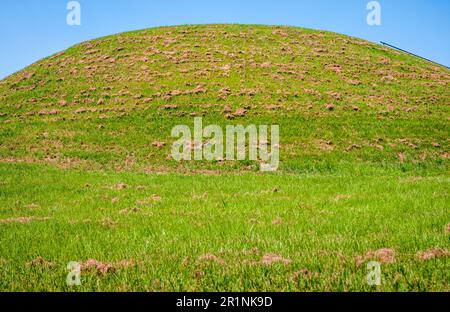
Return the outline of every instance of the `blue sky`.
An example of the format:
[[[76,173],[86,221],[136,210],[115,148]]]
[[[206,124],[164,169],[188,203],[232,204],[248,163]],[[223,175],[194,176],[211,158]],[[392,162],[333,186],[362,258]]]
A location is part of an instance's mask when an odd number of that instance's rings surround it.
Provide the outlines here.
[[[227,0],[221,1],[209,0],[79,0],[81,7],[81,26],[69,26],[66,22],[68,0],[2,0],[0,14],[0,79],[42,58],[67,48],[77,43],[102,36],[126,31],[164,25],[219,23],[264,24],[289,25],[334,31],[366,39],[375,42],[384,41],[446,65],[450,67],[450,0],[377,0],[381,5],[381,26],[369,26],[366,21],[368,0]]]

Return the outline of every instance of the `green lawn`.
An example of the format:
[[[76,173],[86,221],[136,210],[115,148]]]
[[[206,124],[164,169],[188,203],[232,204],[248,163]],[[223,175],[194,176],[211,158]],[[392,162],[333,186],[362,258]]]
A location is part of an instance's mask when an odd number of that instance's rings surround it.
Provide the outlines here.
[[[306,291],[449,291],[449,258],[441,255],[428,260],[419,260],[418,252],[439,248],[445,250],[449,243],[448,176],[378,175],[317,175],[259,174],[253,173],[216,175],[148,174],[62,170],[40,165],[0,164],[0,290],[7,291]],[[395,258],[382,265],[382,286],[367,286],[366,280],[367,270],[365,262],[378,259],[369,253],[387,247]],[[108,268],[105,274],[95,268],[81,271],[81,286],[66,287],[67,264],[70,260],[84,262],[93,258]]]

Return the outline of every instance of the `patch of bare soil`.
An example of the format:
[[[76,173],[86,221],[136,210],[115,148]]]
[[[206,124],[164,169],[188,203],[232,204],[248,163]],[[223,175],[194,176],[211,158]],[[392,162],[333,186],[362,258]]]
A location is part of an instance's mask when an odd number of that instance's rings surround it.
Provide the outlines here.
[[[432,248],[434,249],[429,249],[425,251],[421,251],[417,252],[416,257],[418,259],[422,261],[426,261],[437,258],[448,257],[450,256],[450,252],[446,249],[438,248]]]
[[[50,217],[16,217],[12,218],[9,218],[0,220],[0,224],[15,223],[23,223],[21,224],[29,223],[33,221],[43,221],[51,219]]]
[[[155,141],[151,144],[154,146],[158,148],[161,148],[165,146],[166,144],[165,142],[159,141]]]
[[[376,261],[382,264],[390,264],[395,262],[395,250],[390,248],[384,248],[374,251],[369,251],[363,256],[358,256],[356,259],[356,264],[358,267],[368,261]]]
[[[332,111],[335,109],[335,105],[331,104],[327,104],[325,107],[327,110]]]
[[[29,262],[28,262],[25,264],[29,267],[33,267],[50,268],[55,267],[56,265],[55,263],[45,260],[43,257],[39,256],[38,257]]]
[[[118,184],[114,187],[118,190],[122,190],[128,187],[125,183],[120,183]]]
[[[244,108],[239,108],[234,112],[232,114],[232,111],[230,107],[226,105],[223,111],[225,113],[225,117],[230,120],[234,119],[237,117],[243,117],[247,114],[247,110]]]
[[[198,257],[198,261],[201,262],[215,262],[221,265],[224,265],[225,263],[222,259],[218,257],[211,253],[207,253],[207,254],[202,255]]]
[[[329,141],[321,140],[316,140],[315,144],[320,150],[325,151],[333,151],[334,149],[334,147],[333,142]]]
[[[111,228],[117,225],[118,223],[119,222],[115,221],[112,219],[108,217],[107,218],[103,218],[100,223],[101,223],[101,225],[107,228]]]
[[[268,253],[264,255],[261,260],[261,264],[266,265],[282,264],[286,266],[290,264],[291,264],[292,260],[288,259],[276,254],[270,253]]]
[[[94,272],[101,275],[105,275],[108,273],[114,272],[118,270],[123,269],[134,267],[136,264],[133,259],[129,260],[122,260],[118,262],[102,262],[94,259],[90,259],[84,262],[80,262],[80,269],[83,271]]]
[[[281,217],[278,217],[276,218],[272,221],[273,226],[274,225],[279,225],[283,224],[283,221]]]

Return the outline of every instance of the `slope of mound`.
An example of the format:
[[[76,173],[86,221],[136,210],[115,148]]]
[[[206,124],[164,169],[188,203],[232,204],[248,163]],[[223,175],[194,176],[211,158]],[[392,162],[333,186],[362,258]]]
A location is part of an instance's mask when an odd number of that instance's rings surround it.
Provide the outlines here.
[[[36,63],[0,82],[0,160],[4,162],[46,162],[65,167],[142,171],[201,169],[227,170],[234,169],[256,170],[259,164],[251,161],[235,162],[176,162],[168,157],[174,138],[169,137],[172,127],[178,124],[192,125],[194,116],[203,116],[203,124],[280,124],[281,170],[299,172],[363,168],[375,168],[440,170],[448,165],[449,135],[450,71],[419,59],[361,40],[327,32],[288,27],[226,25],[196,26],[165,27],[120,34],[82,43]]]

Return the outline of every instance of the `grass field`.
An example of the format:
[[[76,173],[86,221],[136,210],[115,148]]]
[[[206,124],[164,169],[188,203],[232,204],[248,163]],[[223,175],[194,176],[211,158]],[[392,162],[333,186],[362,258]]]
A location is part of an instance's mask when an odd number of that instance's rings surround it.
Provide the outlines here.
[[[62,171],[44,166],[16,165],[1,165],[0,172],[3,178],[0,201],[3,218],[9,218],[0,227],[2,242],[0,249],[1,259],[0,283],[2,290],[73,290],[65,284],[67,262],[94,259],[113,266],[105,274],[96,269],[82,273],[82,284],[77,290],[201,291],[258,291],[322,291],[339,290],[343,291],[370,290],[400,291],[449,290],[449,260],[444,257],[426,261],[418,257],[419,252],[448,246],[448,177],[381,176],[297,175],[260,175],[249,173],[238,175],[188,175],[172,174],[152,175],[125,173],[87,173],[83,171]],[[358,257],[383,248],[393,249],[394,262],[382,264],[383,284],[376,289],[366,285],[367,267],[358,264]],[[114,264],[129,260],[129,266],[114,270]],[[39,261],[26,264],[40,257],[50,263]],[[32,219],[13,219],[24,215]]]
[[[0,291],[396,291],[449,291],[450,271],[449,129],[450,71],[416,58],[358,39],[327,32],[288,27],[229,25],[205,25],[156,28],[116,35],[79,44],[0,81]],[[276,173],[260,173],[258,161],[174,161],[170,156],[172,127],[179,124],[192,125],[194,116],[202,116],[204,124],[230,125],[280,125],[280,167]],[[82,264],[81,286],[66,286],[67,265],[71,260]],[[381,263],[382,285],[368,286],[366,264],[373,260]]]

